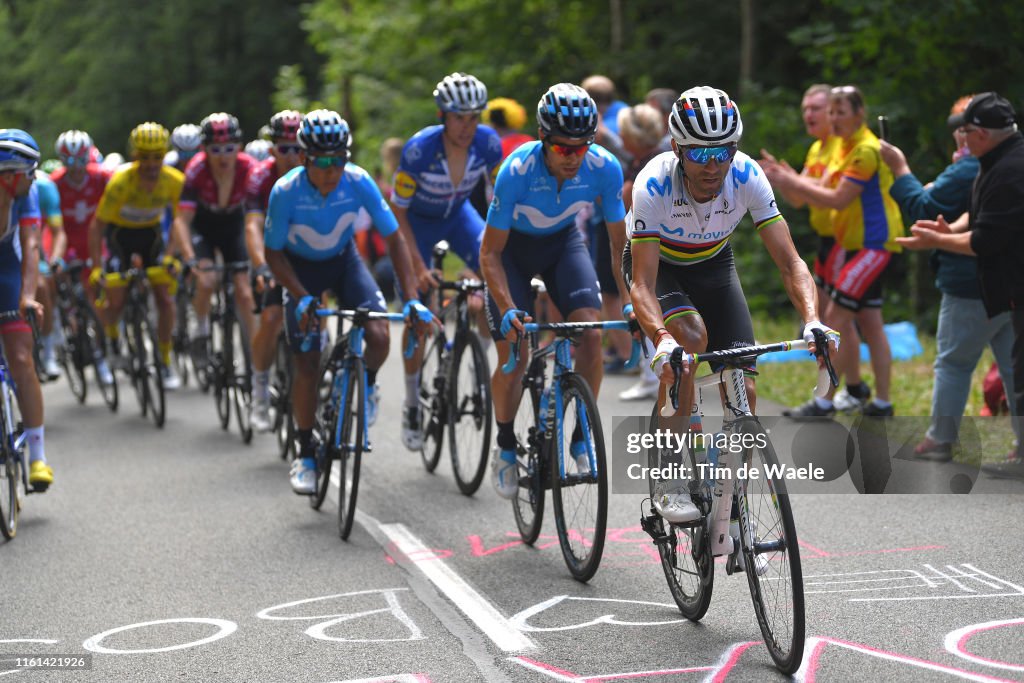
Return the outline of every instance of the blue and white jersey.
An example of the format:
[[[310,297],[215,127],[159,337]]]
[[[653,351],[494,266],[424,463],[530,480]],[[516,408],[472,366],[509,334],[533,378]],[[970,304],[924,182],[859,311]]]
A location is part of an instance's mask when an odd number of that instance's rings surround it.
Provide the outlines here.
[[[391,199],[395,206],[408,209],[411,214],[427,218],[443,219],[451,216],[460,209],[482,177],[491,173],[491,179],[502,161],[501,140],[494,130],[487,126],[479,125],[468,151],[465,172],[458,186],[453,185],[443,143],[443,125],[436,125],[422,129],[405,143],[395,179]]]
[[[58,223],[62,223],[62,216],[60,204],[60,195],[59,190],[56,184],[48,175],[41,171],[37,170],[35,176],[33,187],[38,188],[38,197],[39,209],[42,216],[48,219],[54,218]]]
[[[271,190],[265,225],[265,245],[267,249],[289,252],[308,260],[321,261],[340,254],[352,240],[360,209],[365,208],[370,215],[378,232],[386,237],[397,230],[398,223],[374,181],[366,171],[355,164],[348,163],[337,186],[326,198],[310,183],[304,167],[294,168],[279,179]]]
[[[20,239],[20,227],[34,224],[38,230],[41,220],[41,215],[39,205],[39,194],[37,186],[33,183],[27,195],[13,201],[10,208],[6,229],[0,237],[0,264],[15,263],[8,260],[12,254],[15,258],[17,263],[20,263],[22,253]],[[20,275],[20,264],[17,269]]]
[[[533,235],[547,235],[575,225],[576,215],[598,199],[605,222],[623,221],[626,213],[622,198],[623,174],[619,161],[609,152],[599,145],[592,145],[585,156],[576,176],[563,182],[559,192],[558,182],[549,171],[544,161],[543,142],[535,141],[520,146],[506,160],[500,170],[495,184],[494,195],[488,211],[487,224],[501,230],[512,230]]]

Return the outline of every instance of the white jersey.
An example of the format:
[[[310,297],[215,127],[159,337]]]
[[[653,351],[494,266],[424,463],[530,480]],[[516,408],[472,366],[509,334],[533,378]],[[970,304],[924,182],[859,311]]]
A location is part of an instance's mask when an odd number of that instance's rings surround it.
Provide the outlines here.
[[[705,204],[696,202],[685,189],[681,163],[673,152],[665,152],[653,158],[638,175],[633,186],[633,206],[628,225],[633,242],[659,241],[660,245],[660,260],[679,265],[690,265],[711,259],[723,250],[745,214],[749,212],[757,230],[782,219],[772,188],[759,165],[747,155],[738,150],[726,175],[721,192]]]

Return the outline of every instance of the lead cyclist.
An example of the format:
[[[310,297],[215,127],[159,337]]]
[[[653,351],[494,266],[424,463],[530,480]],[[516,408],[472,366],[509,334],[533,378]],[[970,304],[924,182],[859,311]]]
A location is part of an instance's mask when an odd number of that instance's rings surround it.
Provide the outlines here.
[[[637,177],[633,189],[633,209],[628,221],[630,236],[623,258],[623,271],[639,325],[657,347],[650,366],[661,381],[658,405],[664,405],[666,388],[675,378],[668,361],[674,349],[681,346],[689,354],[755,344],[752,321],[736,268],[730,240],[747,212],[779,271],[787,294],[804,323],[803,339],[813,343],[813,330],[821,330],[837,344],[839,335],[818,321],[816,289],[811,274],[794,247],[787,224],[779,210],[771,187],[756,161],[737,149],[743,130],[739,109],[723,90],[700,85],[683,92],[674,104],[669,119],[672,150],[654,157]],[[670,523],[684,523],[700,517],[684,481],[658,480],[653,503],[658,513]],[[684,364],[679,396],[679,414],[688,414],[693,406],[693,375]],[[748,372],[745,385],[752,411],[757,404],[752,372]]]

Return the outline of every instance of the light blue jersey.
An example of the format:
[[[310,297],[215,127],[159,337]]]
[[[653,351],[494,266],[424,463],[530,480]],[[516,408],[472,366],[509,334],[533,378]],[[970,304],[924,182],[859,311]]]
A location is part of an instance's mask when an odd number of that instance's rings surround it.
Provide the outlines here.
[[[509,156],[501,167],[495,184],[494,195],[487,216],[487,224],[501,230],[511,230],[537,236],[549,235],[574,225],[577,214],[600,198],[600,207],[606,222],[622,221],[626,213],[622,198],[623,174],[620,164],[612,154],[599,145],[591,145],[576,176],[563,182],[559,191],[557,181],[548,170],[543,157],[543,142],[537,141],[523,144]]]
[[[38,188],[38,197],[39,209],[42,217],[48,220],[55,217],[59,224],[63,222],[60,204],[60,197],[59,190],[56,184],[48,175],[41,171],[37,171],[35,175],[35,181],[33,185]]]
[[[372,218],[375,227],[382,236],[386,237],[397,230],[398,223],[374,181],[366,171],[357,165],[348,163],[337,187],[325,198],[310,182],[304,167],[293,168],[276,182],[270,194],[265,225],[265,244],[267,249],[286,251],[311,261],[323,261],[340,254],[353,239],[356,222],[360,208],[365,208]]]

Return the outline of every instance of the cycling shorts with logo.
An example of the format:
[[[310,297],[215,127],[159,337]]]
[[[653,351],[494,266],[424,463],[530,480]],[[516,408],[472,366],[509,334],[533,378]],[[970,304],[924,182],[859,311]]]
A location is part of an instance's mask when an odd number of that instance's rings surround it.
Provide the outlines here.
[[[853,251],[845,251],[840,244],[835,244],[831,258],[834,276],[831,282],[831,298],[839,305],[855,313],[863,308],[881,308],[883,300],[883,292],[882,283],[884,274],[892,259],[893,253],[884,249],[864,249]]]

